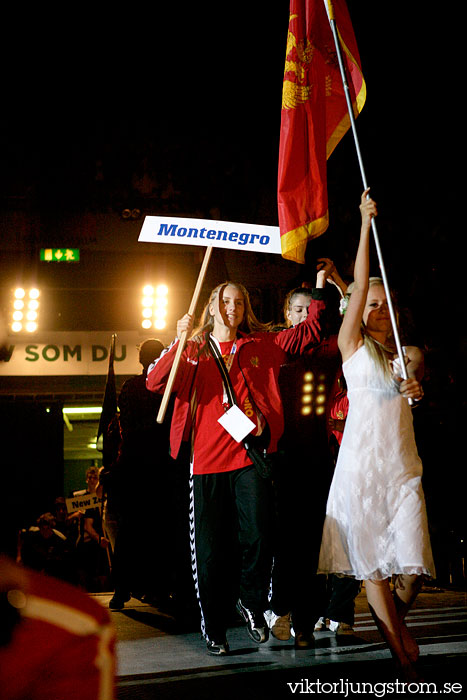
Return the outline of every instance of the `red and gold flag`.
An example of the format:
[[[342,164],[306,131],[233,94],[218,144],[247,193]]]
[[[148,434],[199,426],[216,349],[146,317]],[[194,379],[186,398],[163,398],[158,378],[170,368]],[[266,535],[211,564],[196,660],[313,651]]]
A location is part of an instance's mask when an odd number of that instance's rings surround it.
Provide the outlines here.
[[[290,0],[290,13],[283,87],[278,176],[278,209],[282,254],[287,259],[304,264],[307,241],[324,233],[329,224],[326,160],[350,127],[350,120],[336,48],[324,0]],[[344,0],[328,0],[327,5],[336,23],[354,114],[358,115],[363,107],[366,96],[366,89],[361,70],[359,54],[349,14]]]

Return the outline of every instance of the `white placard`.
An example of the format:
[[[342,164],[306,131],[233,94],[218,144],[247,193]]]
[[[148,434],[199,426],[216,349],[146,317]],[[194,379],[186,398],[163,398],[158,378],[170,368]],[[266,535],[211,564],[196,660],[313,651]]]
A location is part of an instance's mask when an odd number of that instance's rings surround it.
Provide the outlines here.
[[[90,509],[101,508],[102,499],[95,494],[85,494],[71,497],[66,500],[66,506],[68,514],[79,511],[85,511]]]
[[[234,405],[219,418],[218,421],[224,428],[237,442],[241,442],[256,426],[241,410],[238,406]]]
[[[231,222],[177,217],[146,216],[138,240],[142,242],[153,242],[189,245],[219,247],[247,251],[281,254],[280,231],[279,227]]]

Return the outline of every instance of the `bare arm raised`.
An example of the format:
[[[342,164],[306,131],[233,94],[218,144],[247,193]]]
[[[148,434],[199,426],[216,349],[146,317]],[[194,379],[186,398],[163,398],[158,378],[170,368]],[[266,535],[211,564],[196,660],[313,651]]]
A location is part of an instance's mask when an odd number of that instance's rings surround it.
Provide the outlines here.
[[[354,285],[338,337],[338,343],[344,363],[358,349],[363,342],[361,331],[361,324],[368,291],[369,277],[369,245],[371,222],[372,218],[377,215],[376,203],[368,196],[369,188],[363,192],[361,197],[360,210],[362,219],[359,246],[357,252],[354,269]]]

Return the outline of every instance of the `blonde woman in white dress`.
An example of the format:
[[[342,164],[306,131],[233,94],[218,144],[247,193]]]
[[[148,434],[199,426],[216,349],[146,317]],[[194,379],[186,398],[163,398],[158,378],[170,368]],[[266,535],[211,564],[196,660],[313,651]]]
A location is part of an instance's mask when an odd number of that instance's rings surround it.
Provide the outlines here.
[[[371,220],[377,213],[376,205],[365,190],[361,199],[362,226],[354,271],[355,281],[347,290],[348,303],[338,338],[348,390],[349,412],[328,499],[319,563],[318,573],[337,573],[363,580],[370,609],[380,631],[390,649],[399,671],[407,679],[418,678],[414,665],[418,657],[418,646],[406,627],[404,620],[420,589],[424,575],[433,577],[435,573],[429,537],[424,496],[421,482],[422,466],[415,443],[411,410],[407,399],[419,400],[423,395],[420,379],[423,372],[423,355],[417,347],[404,347],[408,379],[402,381],[400,367],[392,336],[392,328],[385,291],[381,278],[369,278],[369,245]],[[391,592],[390,581],[394,576],[394,588]]]

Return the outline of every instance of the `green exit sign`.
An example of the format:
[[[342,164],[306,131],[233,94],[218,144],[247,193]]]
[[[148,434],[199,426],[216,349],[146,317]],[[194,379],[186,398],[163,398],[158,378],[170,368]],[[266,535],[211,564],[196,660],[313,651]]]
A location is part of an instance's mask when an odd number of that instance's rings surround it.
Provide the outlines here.
[[[80,249],[62,248],[55,249],[51,248],[52,249],[40,249],[40,261],[57,262],[76,262],[80,260]]]

